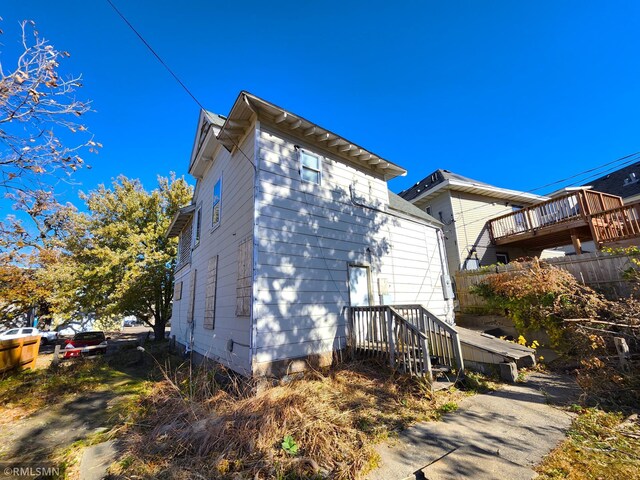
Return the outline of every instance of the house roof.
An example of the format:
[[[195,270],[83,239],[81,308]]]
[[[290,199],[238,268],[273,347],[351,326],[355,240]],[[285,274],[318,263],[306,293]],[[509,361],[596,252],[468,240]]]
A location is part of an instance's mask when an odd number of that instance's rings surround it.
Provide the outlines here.
[[[439,226],[443,225],[441,222],[406,200],[389,190],[389,208],[398,212],[406,214]]]
[[[255,114],[262,121],[272,124],[281,129],[312,144],[317,145],[347,160],[356,165],[378,173],[387,180],[407,174],[405,169],[354,143],[304,118],[267,101],[248,92],[242,90],[237,98],[230,112],[227,117],[206,111],[201,115],[200,126],[195,142],[189,172],[196,175],[202,170],[198,164],[200,157],[204,157],[201,147],[206,144],[205,138],[213,133],[217,141],[229,151],[236,149],[246,133],[247,128],[251,128]],[[213,129],[202,123],[205,119]]]
[[[548,197],[537,195],[530,193],[498,187],[454,173],[448,170],[439,169],[415,184],[414,186],[399,193],[401,197],[413,203],[418,200],[428,200],[439,194],[444,190],[453,190],[477,194],[519,203],[530,204],[547,200]]]
[[[205,114],[208,121],[212,124],[218,127],[222,127],[226,121],[227,117],[224,116],[204,109],[204,114]]]
[[[196,206],[192,204],[182,208],[178,210],[174,216],[165,236],[169,238],[178,236],[184,227],[192,217],[195,211]]]
[[[587,185],[592,187],[593,190],[622,197],[624,199],[638,195],[640,195],[640,162],[637,162],[603,176],[588,183]]]

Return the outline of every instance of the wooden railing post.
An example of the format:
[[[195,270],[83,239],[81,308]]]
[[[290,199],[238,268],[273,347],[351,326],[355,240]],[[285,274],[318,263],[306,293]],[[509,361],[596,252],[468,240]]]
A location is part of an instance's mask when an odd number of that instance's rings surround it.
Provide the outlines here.
[[[387,332],[389,345],[389,349],[390,365],[392,369],[396,369],[395,358],[395,343],[393,325],[393,315],[391,309],[387,306],[384,313],[386,318],[387,328]]]
[[[534,228],[531,219],[531,209],[530,207],[526,207],[525,210],[526,214],[525,216],[526,222],[526,226],[525,230],[530,230]]]

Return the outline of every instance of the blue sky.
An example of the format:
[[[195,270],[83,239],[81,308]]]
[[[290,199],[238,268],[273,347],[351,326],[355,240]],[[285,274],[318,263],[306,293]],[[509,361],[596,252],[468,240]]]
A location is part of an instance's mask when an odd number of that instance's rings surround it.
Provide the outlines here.
[[[503,187],[528,190],[639,150],[640,60],[639,52],[640,2],[537,1],[311,2],[232,2],[148,0],[114,2],[209,110],[226,114],[240,90],[246,90],[301,115],[407,168],[408,176],[390,182],[391,189],[400,192],[439,167]],[[120,174],[139,179],[152,188],[157,174],[185,174],[199,109],[103,0],[79,1],[3,0],[0,12],[4,32],[1,59],[11,58],[18,41],[18,20],[34,19],[41,34],[73,56],[61,66],[63,72],[83,74],[84,84],[79,96],[92,99],[95,112],[86,118],[87,125],[104,147],[98,156],[86,155],[93,168],[79,172],[75,178],[82,187],[65,187],[65,198],[76,201],[76,189],[88,190]]]

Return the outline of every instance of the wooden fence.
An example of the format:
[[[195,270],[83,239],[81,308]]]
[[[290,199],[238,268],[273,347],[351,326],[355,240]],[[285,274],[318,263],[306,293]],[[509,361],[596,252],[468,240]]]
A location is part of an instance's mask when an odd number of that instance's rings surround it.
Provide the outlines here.
[[[546,259],[541,261],[569,271],[579,282],[587,285],[604,294],[611,299],[630,296],[633,287],[624,277],[624,271],[633,266],[631,259],[628,255],[610,255],[599,252]],[[493,267],[489,270],[485,269],[457,272],[455,276],[456,286],[456,294],[458,302],[457,310],[466,313],[483,313],[486,309],[486,303],[484,299],[470,292],[471,287],[483,282],[486,277],[492,273],[513,271],[517,268],[515,263]]]
[[[0,373],[16,368],[34,368],[38,355],[41,337],[39,336],[31,336],[14,339],[0,341]]]

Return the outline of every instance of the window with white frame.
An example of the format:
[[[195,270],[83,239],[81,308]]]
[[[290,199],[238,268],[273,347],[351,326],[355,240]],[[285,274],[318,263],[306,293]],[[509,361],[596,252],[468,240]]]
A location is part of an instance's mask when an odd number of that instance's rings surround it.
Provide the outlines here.
[[[306,182],[317,184],[319,185],[321,181],[322,168],[321,157],[304,150],[300,150],[300,172],[302,180]]]
[[[198,246],[200,242],[201,232],[201,207],[200,207],[196,210],[195,219],[193,237],[194,248]]]
[[[216,227],[220,224],[221,214],[221,203],[222,177],[215,183],[213,190],[212,213],[212,227]]]

